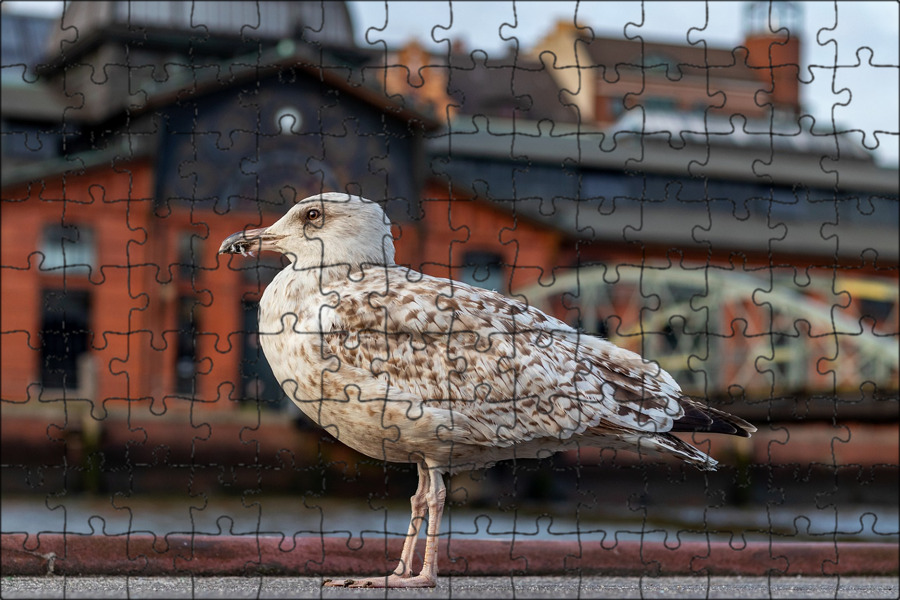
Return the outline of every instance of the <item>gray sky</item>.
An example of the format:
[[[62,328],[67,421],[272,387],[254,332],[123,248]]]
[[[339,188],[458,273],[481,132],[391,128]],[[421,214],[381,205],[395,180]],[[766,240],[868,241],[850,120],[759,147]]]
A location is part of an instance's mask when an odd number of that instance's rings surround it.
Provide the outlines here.
[[[518,43],[521,48],[529,48],[558,20],[574,21],[576,14],[579,25],[591,27],[597,36],[644,36],[646,40],[684,43],[706,41],[711,45],[730,48],[741,44],[744,31],[742,19],[747,2],[438,2],[352,2],[348,2],[359,46],[396,47],[413,37],[437,52],[447,52],[448,40],[460,39],[469,50],[483,49],[489,56],[501,53],[506,45]],[[896,166],[900,160],[899,118],[900,110],[900,59],[898,55],[900,3],[881,1],[876,2],[800,2],[802,57],[802,101],[806,112],[817,119],[816,132],[831,128],[832,119],[840,130],[860,130],[856,139],[874,152],[880,164]],[[61,2],[4,2],[10,9],[59,14]]]

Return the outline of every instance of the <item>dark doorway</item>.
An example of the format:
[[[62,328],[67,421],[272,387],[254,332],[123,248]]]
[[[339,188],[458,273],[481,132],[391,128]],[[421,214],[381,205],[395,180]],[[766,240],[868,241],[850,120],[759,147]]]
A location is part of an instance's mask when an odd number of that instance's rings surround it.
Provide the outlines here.
[[[90,292],[60,289],[53,289],[42,292],[42,309],[41,332],[42,347],[41,356],[41,381],[44,388],[75,390],[79,384],[79,360],[89,349],[88,337],[90,332]]]

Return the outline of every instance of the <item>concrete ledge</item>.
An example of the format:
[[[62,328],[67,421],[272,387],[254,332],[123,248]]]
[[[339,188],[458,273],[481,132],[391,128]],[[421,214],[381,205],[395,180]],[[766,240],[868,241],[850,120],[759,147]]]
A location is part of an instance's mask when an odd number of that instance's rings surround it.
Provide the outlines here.
[[[126,535],[2,534],[2,575],[206,575],[305,575],[310,576],[375,575],[395,568],[403,541],[398,538],[351,539],[339,537],[254,537],[250,536]],[[739,547],[724,543],[685,542],[675,548],[659,543],[620,542],[616,544],[542,541],[442,540],[440,547],[440,570],[442,575],[557,575],[573,573],[615,575],[745,575],[749,576],[784,575],[888,575],[900,573],[900,548],[890,543],[826,542],[751,542]],[[424,540],[420,540],[419,553],[424,549]]]

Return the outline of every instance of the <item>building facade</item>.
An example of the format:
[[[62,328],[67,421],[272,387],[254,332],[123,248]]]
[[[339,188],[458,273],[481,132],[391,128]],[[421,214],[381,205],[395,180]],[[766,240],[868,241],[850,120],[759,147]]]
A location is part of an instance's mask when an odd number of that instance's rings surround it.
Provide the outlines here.
[[[559,24],[523,55],[491,56],[456,46],[445,56],[431,55],[415,42],[387,53],[354,47],[350,18],[342,3],[236,3],[211,14],[192,12],[181,2],[72,3],[61,23],[4,15],[4,64],[23,64],[22,73],[3,69],[3,397],[17,402],[60,397],[189,405],[192,401],[223,409],[255,401],[279,406],[283,399],[256,341],[256,306],[262,290],[282,263],[274,257],[217,257],[217,242],[234,231],[271,223],[295,201],[320,191],[344,190],[383,201],[395,227],[399,264],[520,296],[570,322],[659,359],[670,353],[682,362],[665,365],[700,394],[725,395],[737,369],[711,384],[688,365],[710,342],[695,332],[712,321],[690,299],[707,295],[721,273],[761,277],[761,282],[809,280],[797,297],[858,323],[869,317],[878,336],[896,335],[897,297],[883,291],[897,278],[897,170],[878,167],[860,145],[840,135],[821,135],[803,118],[795,69],[798,31],[774,33],[754,17],[741,48],[727,49],[581,37],[581,30]],[[725,355],[755,336],[777,337],[765,302],[735,302],[722,315]],[[834,390],[837,385],[818,364],[839,350],[818,347],[798,368],[822,375],[810,383],[751,369],[755,398],[812,386]],[[628,270],[713,272],[699,288],[667,280],[673,310],[698,313],[691,324],[656,308],[647,282],[623,274]],[[620,300],[600,302],[591,290],[624,285]],[[5,42],[25,30],[48,41],[40,46]],[[814,318],[797,311],[784,314],[786,332],[795,321]],[[896,388],[896,367],[882,378]],[[730,333],[746,320],[750,335]],[[75,41],[66,37],[67,26],[82,32]],[[807,347],[824,334],[813,327]]]
[[[319,15],[307,3],[261,3],[237,3],[206,17],[210,35],[198,38],[184,3],[72,3],[62,21],[81,32],[75,44],[64,43],[64,32],[45,26],[49,46],[66,48],[52,60],[42,62],[44,47],[20,58],[6,53],[3,62],[34,64],[35,80],[4,81],[3,265],[6,270],[3,288],[3,397],[20,403],[32,398],[103,399],[103,405],[141,401],[175,404],[185,400],[226,408],[252,398],[279,404],[282,397],[256,342],[256,304],[265,285],[283,264],[269,255],[251,259],[217,256],[218,242],[232,232],[273,222],[297,200],[322,191],[342,190],[382,200],[398,224],[409,219],[409,201],[421,195],[421,175],[415,168],[423,131],[432,122],[394,102],[379,90],[351,83],[337,71],[321,72],[319,51],[328,43],[350,44],[350,23],[342,4],[318,5]],[[4,29],[42,20],[4,17]],[[47,108],[37,113],[28,109],[28,98],[43,98]],[[251,36],[243,31],[250,13],[260,20]],[[34,151],[35,137],[46,141],[46,151]],[[76,89],[82,100],[67,104]],[[89,74],[107,72],[101,83]]]

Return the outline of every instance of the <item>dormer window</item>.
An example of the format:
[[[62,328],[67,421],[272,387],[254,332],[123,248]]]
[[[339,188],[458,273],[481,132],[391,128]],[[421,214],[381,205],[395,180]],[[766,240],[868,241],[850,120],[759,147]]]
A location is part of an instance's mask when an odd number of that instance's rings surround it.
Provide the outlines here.
[[[645,72],[649,74],[655,74],[665,76],[670,75],[674,77],[679,74],[680,70],[678,61],[670,56],[662,53],[651,53],[644,56],[642,60],[635,61],[642,65]]]
[[[643,103],[645,111],[650,112],[659,113],[672,112],[676,110],[678,106],[676,101],[674,98],[664,97],[648,97]]]
[[[293,107],[282,107],[276,113],[274,118],[276,129],[281,135],[294,134],[299,134],[301,131],[302,117],[299,111]]]

